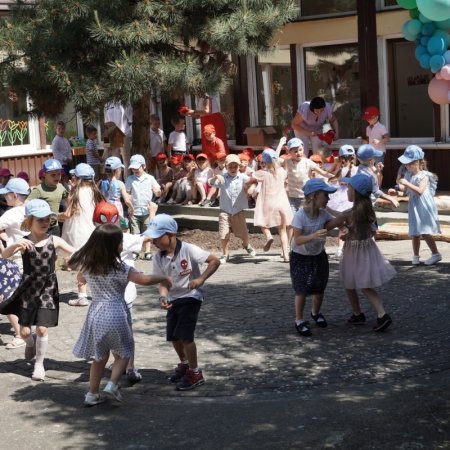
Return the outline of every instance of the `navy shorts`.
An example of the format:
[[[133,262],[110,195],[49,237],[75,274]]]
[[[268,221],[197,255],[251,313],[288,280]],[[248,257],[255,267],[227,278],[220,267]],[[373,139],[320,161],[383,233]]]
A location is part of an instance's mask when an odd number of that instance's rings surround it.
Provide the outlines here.
[[[176,341],[181,340],[190,342],[194,341],[194,334],[198,317],[202,302],[196,299],[188,298],[189,299],[175,300],[171,308],[168,310],[166,318],[167,322],[166,332],[167,336],[167,341]]]

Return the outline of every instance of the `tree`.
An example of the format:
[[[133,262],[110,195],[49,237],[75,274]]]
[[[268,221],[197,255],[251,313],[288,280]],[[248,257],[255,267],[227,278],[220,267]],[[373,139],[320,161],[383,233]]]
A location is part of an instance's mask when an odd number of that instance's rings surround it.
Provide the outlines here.
[[[293,0],[43,0],[28,1],[17,0],[10,8],[10,15],[0,23],[0,47],[5,56],[0,65],[0,73],[5,87],[21,94],[26,94],[32,99],[32,114],[52,116],[61,112],[69,100],[87,121],[93,121],[105,104],[112,101],[131,105],[142,114],[148,101],[150,88],[163,94],[177,92],[188,92],[201,95],[207,92],[222,93],[235,71],[229,55],[257,54],[271,49],[278,29],[297,12]],[[133,146],[133,152],[142,151],[145,143]],[[139,116],[140,122],[148,123],[147,117]]]

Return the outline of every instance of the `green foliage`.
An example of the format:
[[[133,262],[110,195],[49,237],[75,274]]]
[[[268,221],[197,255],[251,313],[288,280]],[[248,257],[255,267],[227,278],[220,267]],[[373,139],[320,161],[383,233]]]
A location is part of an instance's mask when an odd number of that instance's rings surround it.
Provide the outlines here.
[[[0,75],[4,86],[17,92],[29,94],[33,101],[35,114],[52,115],[61,111],[67,101],[71,100],[77,110],[88,116],[109,101],[132,103],[137,102],[150,87],[163,93],[180,90],[201,95],[206,92],[222,92],[236,70],[228,55],[232,53],[236,55],[256,54],[270,49],[278,29],[294,16],[296,2],[292,0],[108,0],[36,0],[32,2],[16,0],[9,16],[0,23],[0,47],[5,55],[0,65]]]

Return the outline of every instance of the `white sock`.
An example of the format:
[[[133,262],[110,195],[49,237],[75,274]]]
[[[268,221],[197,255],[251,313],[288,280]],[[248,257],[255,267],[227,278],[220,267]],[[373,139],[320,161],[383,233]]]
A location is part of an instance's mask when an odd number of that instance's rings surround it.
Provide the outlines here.
[[[304,320],[295,320],[296,325],[300,325],[303,321],[304,323]]]
[[[35,364],[39,365],[43,365],[44,360],[48,345],[48,335],[42,337],[38,336],[37,335],[36,344],[36,360]]]
[[[87,293],[79,293],[78,296],[78,298],[87,298]]]

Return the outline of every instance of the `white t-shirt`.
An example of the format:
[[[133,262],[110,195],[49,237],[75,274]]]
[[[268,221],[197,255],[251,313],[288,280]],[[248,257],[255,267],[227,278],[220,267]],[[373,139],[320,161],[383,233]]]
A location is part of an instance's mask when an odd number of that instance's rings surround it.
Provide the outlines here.
[[[4,230],[7,237],[6,244],[7,246],[11,245],[24,237],[30,233],[29,231],[24,231],[20,229],[21,224],[25,217],[25,205],[20,205],[5,211],[0,217],[0,231]],[[16,252],[10,259],[20,266],[22,269],[22,257],[21,252]]]
[[[166,139],[166,137],[163,131],[164,130],[159,129],[155,132],[151,127],[150,129],[149,137],[150,143],[150,154],[153,158],[154,157],[159,153],[164,152],[164,142]]]
[[[153,275],[160,276],[168,276],[172,277],[173,286],[169,292],[169,300],[173,301],[177,299],[188,297],[203,301],[203,286],[196,289],[188,289],[189,282],[201,275],[200,266],[205,263],[208,258],[210,253],[202,249],[195,245],[179,241],[177,241],[177,248],[173,256],[166,256],[164,252],[159,251],[154,257],[153,262]]]
[[[72,149],[70,143],[66,137],[62,136],[56,135],[53,140],[51,146],[54,159],[58,160],[62,164],[67,164],[71,162],[72,158]]]
[[[123,233],[123,249],[120,255],[123,262],[132,267],[134,267],[134,257],[133,253],[140,253],[143,243],[144,237],[140,235],[133,235],[129,233]],[[126,287],[124,296],[126,304],[130,307],[137,296],[137,292],[135,283],[129,282]]]
[[[296,162],[290,159],[285,159],[285,166],[287,173],[287,188],[288,196],[294,198],[304,198],[303,189],[304,184],[310,179],[310,175],[311,171],[319,167],[315,162],[309,159],[305,158],[301,158],[299,162]]]
[[[367,126],[366,131],[366,136],[367,134],[369,144],[373,146],[378,150],[384,153],[386,152],[386,146],[383,141],[376,145],[373,141],[376,139],[380,141],[382,140],[384,136],[388,134],[388,132],[385,126],[378,121],[373,127]]]
[[[170,145],[172,145],[172,151],[181,152],[186,152],[187,150],[187,141],[186,134],[183,132],[178,132],[174,130],[170,133],[168,143]]]
[[[112,122],[126,135],[130,136],[132,131],[131,125],[133,118],[133,112],[132,107],[128,105],[125,107],[120,104],[116,103],[110,103],[105,106],[104,111],[104,123]]]
[[[206,168],[202,170],[198,169],[195,169],[194,176],[195,180],[203,184],[207,184],[208,179],[212,178],[214,175],[213,169],[209,167]]]
[[[292,227],[300,229],[303,235],[308,235],[312,234],[316,231],[324,228],[326,223],[334,218],[329,212],[324,209],[320,209],[317,218],[310,218],[305,212],[303,208],[302,208],[296,212],[292,221]],[[324,250],[326,239],[326,238],[315,239],[301,245],[296,244],[293,238],[291,242],[291,250],[302,255],[308,255],[312,256],[320,254]]]

